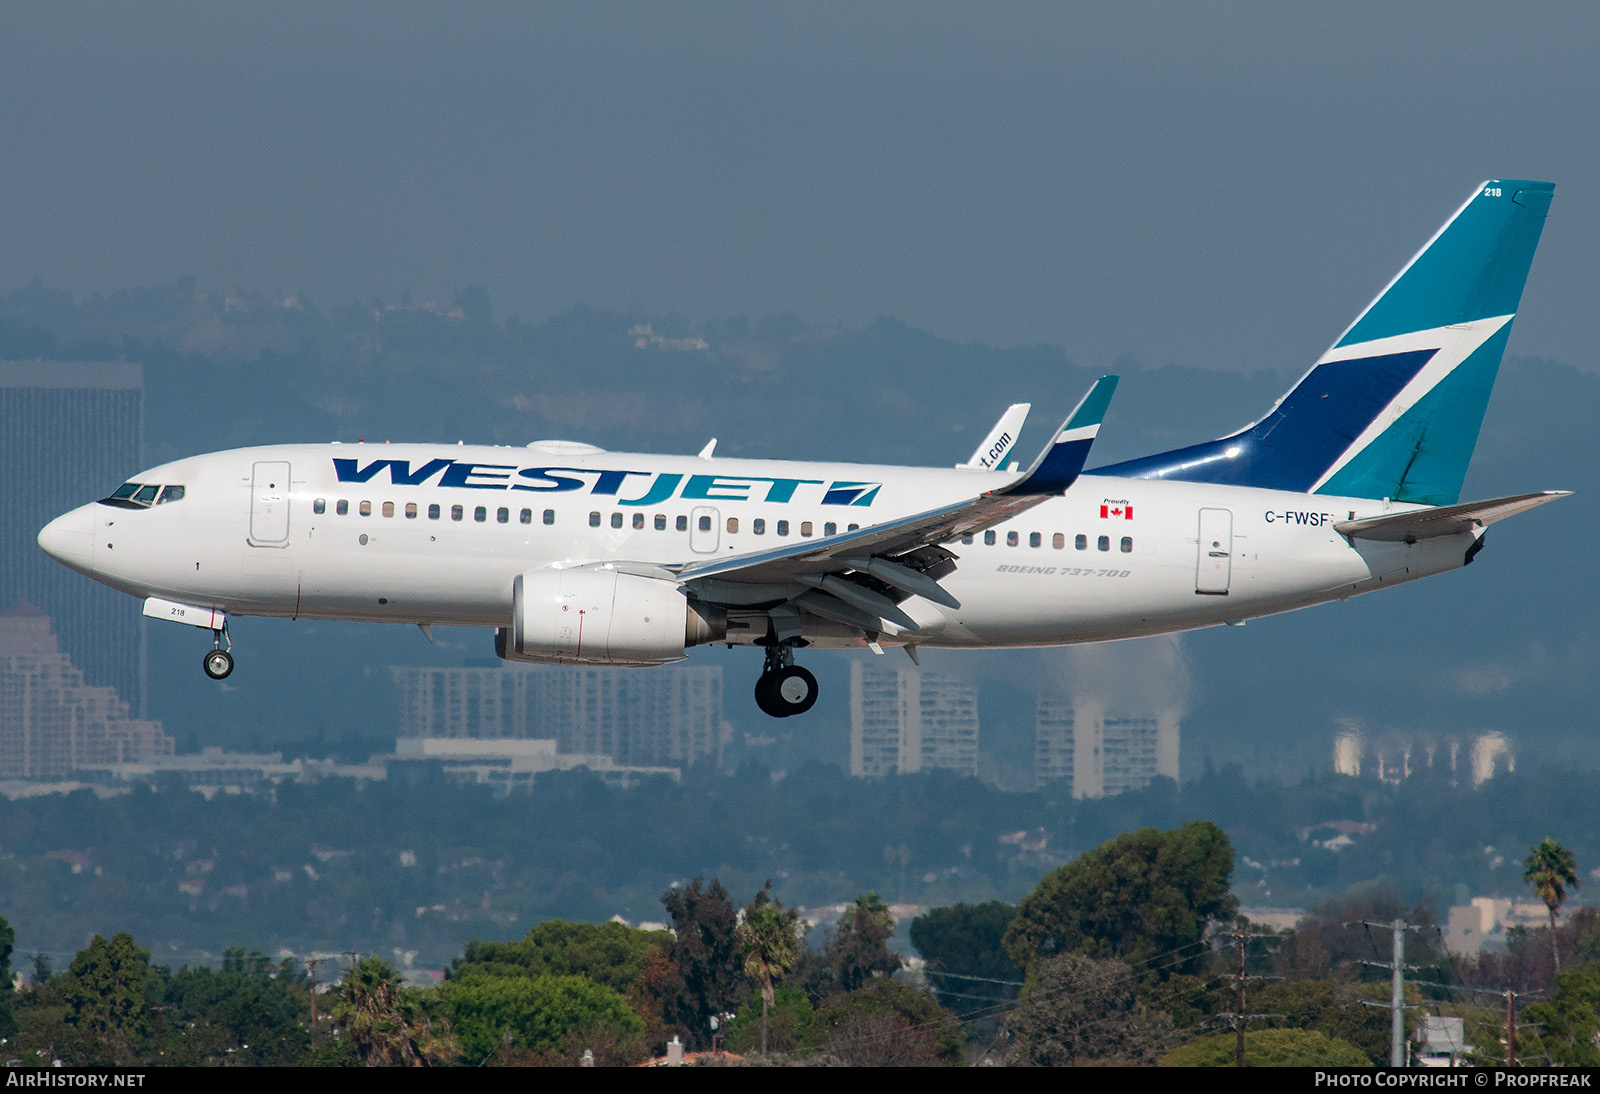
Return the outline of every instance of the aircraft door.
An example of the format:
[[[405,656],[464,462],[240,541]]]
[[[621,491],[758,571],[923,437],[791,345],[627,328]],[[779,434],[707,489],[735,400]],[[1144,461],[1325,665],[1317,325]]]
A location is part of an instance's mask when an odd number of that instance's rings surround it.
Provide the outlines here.
[[[289,528],[290,463],[281,461],[263,461],[253,464],[249,542],[252,546],[271,547],[283,547],[288,545]]]
[[[712,553],[718,548],[720,512],[715,507],[695,507],[690,513],[690,547],[694,553]]]
[[[1232,513],[1226,509],[1204,508],[1199,511],[1198,557],[1195,593],[1209,595],[1227,595],[1230,588],[1232,544]]]

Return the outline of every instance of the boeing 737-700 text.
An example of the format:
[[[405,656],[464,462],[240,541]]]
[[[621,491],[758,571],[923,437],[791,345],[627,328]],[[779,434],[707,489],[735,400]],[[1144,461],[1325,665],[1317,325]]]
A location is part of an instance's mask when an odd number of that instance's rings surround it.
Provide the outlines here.
[[[1352,596],[1463,566],[1479,553],[1487,525],[1563,495],[1552,491],[1463,504],[1457,499],[1554,190],[1550,183],[1500,180],[1485,182],[1263,419],[1225,438],[1085,472],[1085,463],[1117,381],[1100,378],[1025,472],[1006,460],[1028,407],[1012,406],[968,462],[946,469],[715,458],[712,443],[696,457],[612,453],[574,441],[539,441],[524,447],[302,444],[241,449],[186,458],[142,472],[104,498],[60,516],[39,533],[40,547],[67,566],[143,600],[145,614],[213,631],[204,671],[218,680],[232,672],[230,615],[377,621],[494,628],[499,657],[538,663],[645,666],[677,662],[696,643],[764,646],[756,701],[774,717],[803,713],[817,700],[816,678],[794,660],[799,649],[901,646],[916,661],[918,648],[1040,646],[1136,637],[1225,624]]]

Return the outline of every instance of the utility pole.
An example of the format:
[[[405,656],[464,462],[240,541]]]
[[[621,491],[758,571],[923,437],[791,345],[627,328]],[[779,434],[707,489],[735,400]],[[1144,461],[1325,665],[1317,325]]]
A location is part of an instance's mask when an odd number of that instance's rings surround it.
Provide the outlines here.
[[[1237,957],[1237,971],[1233,977],[1236,983],[1236,1009],[1232,1016],[1236,1033],[1236,1067],[1245,1067],[1245,1034],[1248,1022],[1252,1018],[1276,1017],[1272,1015],[1255,1015],[1245,1013],[1245,985],[1247,980],[1262,980],[1270,978],[1263,976],[1245,976],[1246,945],[1250,939],[1276,937],[1272,933],[1250,932],[1248,920],[1240,918],[1225,935],[1234,940]]]
[[[1516,1067],[1516,1051],[1515,1032],[1516,1026],[1515,1003],[1516,994],[1508,988],[1505,992],[1506,1004],[1507,1039],[1507,1067]]]
[[[1407,1006],[1404,1001],[1404,973],[1407,968],[1417,968],[1404,963],[1405,931],[1420,928],[1416,925],[1407,924],[1402,918],[1397,918],[1390,924],[1363,922],[1364,927],[1389,927],[1393,933],[1392,956],[1391,963],[1365,962],[1365,964],[1391,969],[1391,1000],[1387,1004],[1363,1000],[1366,1005],[1385,1007],[1391,1010],[1391,1042],[1390,1067],[1405,1067],[1406,1060],[1403,1013]]]

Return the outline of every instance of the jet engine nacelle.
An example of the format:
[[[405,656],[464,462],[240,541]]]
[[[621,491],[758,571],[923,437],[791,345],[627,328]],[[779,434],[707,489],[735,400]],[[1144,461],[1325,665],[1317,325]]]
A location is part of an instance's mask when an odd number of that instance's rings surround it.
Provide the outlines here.
[[[514,579],[511,626],[496,630],[496,654],[506,660],[570,664],[655,665],[683,659],[687,646],[716,641],[726,636],[726,613],[693,605],[683,591],[672,581],[626,573],[611,568],[530,570]]]

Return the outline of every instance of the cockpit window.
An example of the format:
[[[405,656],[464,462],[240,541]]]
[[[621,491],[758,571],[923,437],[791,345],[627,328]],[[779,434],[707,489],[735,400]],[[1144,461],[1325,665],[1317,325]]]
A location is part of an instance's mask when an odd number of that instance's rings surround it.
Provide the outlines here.
[[[181,500],[185,495],[185,487],[181,485],[144,484],[135,482],[129,482],[122,485],[107,498],[102,499],[101,503],[121,508],[139,509]]]

